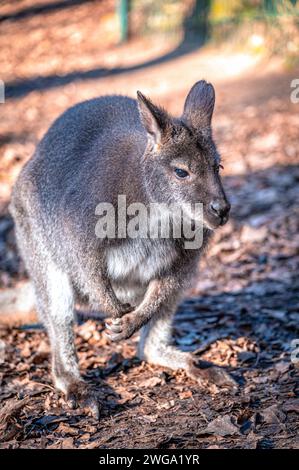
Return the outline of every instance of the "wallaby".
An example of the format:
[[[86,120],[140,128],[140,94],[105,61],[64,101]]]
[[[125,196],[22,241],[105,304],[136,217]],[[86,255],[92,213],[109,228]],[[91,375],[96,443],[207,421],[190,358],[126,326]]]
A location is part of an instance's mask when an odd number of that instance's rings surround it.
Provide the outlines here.
[[[38,313],[47,330],[51,344],[53,375],[56,387],[64,393],[72,406],[84,406],[97,415],[99,405],[96,391],[83,381],[80,374],[73,340],[74,304],[76,300],[88,299],[90,304],[105,311],[113,319],[107,322],[107,333],[113,342],[128,338],[142,326],[138,357],[151,363],[175,369],[182,368],[195,377],[193,354],[177,350],[171,343],[171,320],[177,306],[196,271],[199,259],[213,230],[227,221],[230,207],[224,192],[219,174],[220,158],[212,137],[211,122],[215,99],[214,86],[200,80],[191,89],[186,99],[182,116],[174,118],[138,91],[136,100],[123,96],[105,96],[81,103],[71,108],[55,121],[39,144],[33,157],[22,170],[14,188],[10,207],[15,223],[18,246],[34,285]],[[196,249],[185,249],[184,238],[132,238],[100,239],[94,234],[98,218],[94,210],[100,202],[107,202],[115,206],[119,195],[125,195],[128,203],[141,202],[146,206],[152,202],[185,204],[201,202],[203,206],[203,245]]]

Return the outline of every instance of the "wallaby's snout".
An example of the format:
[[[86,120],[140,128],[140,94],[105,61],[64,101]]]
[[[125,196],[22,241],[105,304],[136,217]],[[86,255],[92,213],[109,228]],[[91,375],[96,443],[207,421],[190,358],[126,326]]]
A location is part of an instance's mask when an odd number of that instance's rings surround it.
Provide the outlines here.
[[[213,175],[210,174],[210,178],[207,178],[205,190],[203,197],[202,195],[203,205],[203,220],[205,225],[210,229],[215,229],[223,225],[227,222],[229,218],[229,214],[231,207],[224,190],[222,184],[221,178],[219,174]]]
[[[215,229],[220,226],[224,225],[228,220],[231,207],[223,187],[221,177],[218,170],[213,172],[210,171],[206,179],[205,194],[203,210],[204,218],[204,222],[207,227],[211,229]]]
[[[209,210],[211,214],[215,219],[219,220],[219,225],[224,225],[228,220],[230,208],[230,204],[227,200],[226,198],[215,198],[210,202],[209,206]]]

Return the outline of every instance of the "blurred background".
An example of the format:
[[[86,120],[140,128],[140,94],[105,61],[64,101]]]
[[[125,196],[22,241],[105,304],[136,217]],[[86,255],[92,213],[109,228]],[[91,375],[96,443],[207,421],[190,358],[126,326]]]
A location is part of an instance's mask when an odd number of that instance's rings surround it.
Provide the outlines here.
[[[195,81],[203,78],[213,83],[216,90],[216,107],[213,121],[215,138],[223,158],[223,173],[224,183],[232,203],[232,214],[229,223],[218,231],[201,266],[201,273],[190,294],[197,302],[184,304],[179,312],[180,326],[176,328],[177,341],[183,349],[193,349],[201,345],[206,357],[222,365],[245,367],[258,360],[258,366],[248,372],[252,379],[257,373],[256,394],[265,398],[270,372],[263,376],[263,368],[272,363],[272,372],[289,374],[287,366],[276,370],[274,364],[289,359],[292,339],[299,337],[298,328],[299,219],[298,214],[299,186],[298,136],[299,132],[299,103],[291,99],[292,82],[299,78],[299,0],[288,0],[16,0],[0,2],[0,78],[5,84],[5,103],[0,106],[0,320],[27,306],[28,296],[26,289],[20,302],[19,285],[26,285],[26,271],[17,251],[12,221],[7,210],[12,186],[21,168],[34,152],[36,144],[56,117],[73,104],[99,95],[117,93],[135,96],[137,88],[174,114],[181,114],[185,96]],[[20,350],[35,351],[37,336],[17,332],[10,337],[11,344],[18,342]],[[292,435],[286,432],[280,443],[286,446],[291,443]],[[121,353],[127,358],[135,354],[122,346]],[[293,390],[293,378],[288,374],[288,388]],[[44,381],[45,366],[38,366]],[[200,318],[192,313],[192,308],[200,312]],[[91,330],[99,327],[89,323]]]
[[[11,220],[6,212],[12,186],[22,166],[33,153],[36,144],[54,119],[67,108],[75,103],[103,94],[118,93],[135,96],[137,88],[176,114],[181,112],[185,95],[195,81],[205,78],[216,86],[217,102],[214,120],[215,137],[224,160],[224,169],[232,199],[234,219],[248,222],[252,215],[254,222],[248,227],[259,226],[262,214],[268,220],[271,212],[295,203],[297,193],[293,194],[298,162],[298,104],[291,102],[291,81],[299,77],[299,2],[295,0],[72,0],[15,0],[14,2],[0,1],[0,46],[1,79],[5,85],[6,103],[0,105],[0,211],[2,217],[0,225],[0,287],[10,286],[25,275],[23,266],[16,256]],[[282,185],[285,183],[290,185],[290,196]]]

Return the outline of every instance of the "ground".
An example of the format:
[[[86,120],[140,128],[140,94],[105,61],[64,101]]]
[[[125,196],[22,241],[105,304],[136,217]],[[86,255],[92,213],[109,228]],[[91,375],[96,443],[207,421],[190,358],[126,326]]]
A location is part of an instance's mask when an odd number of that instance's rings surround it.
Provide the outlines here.
[[[298,334],[299,260],[298,212],[299,184],[298,145],[299,105],[290,101],[291,79],[299,77],[299,70],[286,71],[279,60],[273,58],[260,61],[254,56],[212,48],[198,49],[178,48],[180,54],[171,54],[177,47],[175,43],[145,38],[120,46],[98,47],[96,33],[96,14],[100,15],[101,2],[94,5],[91,16],[88,3],[62,11],[43,12],[42,22],[37,14],[2,22],[1,43],[2,71],[8,98],[3,108],[5,119],[1,121],[1,151],[0,286],[4,291],[26,278],[24,267],[17,254],[12,223],[7,210],[11,187],[21,167],[33,152],[35,144],[55,117],[73,103],[104,93],[118,92],[133,95],[139,89],[158,101],[173,113],[180,113],[187,90],[197,79],[206,78],[215,84],[217,103],[214,119],[215,137],[223,158],[223,180],[232,204],[232,214],[229,223],[217,232],[207,254],[201,263],[197,280],[178,310],[174,325],[174,339],[180,348],[194,351],[200,359],[212,361],[230,371],[238,383],[237,390],[225,390],[211,384],[200,385],[187,378],[182,370],[176,373],[140,362],[135,355],[138,336],[116,345],[110,345],[103,335],[104,326],[102,317],[85,321],[80,317],[76,332],[76,342],[82,371],[88,381],[98,385],[102,393],[103,407],[100,422],[84,415],[83,410],[68,410],[62,397],[53,389],[50,372],[48,339],[39,325],[0,328],[0,448],[233,448],[298,448],[298,368],[291,355]],[[20,1],[25,10],[32,1]],[[12,13],[6,8],[2,15]]]

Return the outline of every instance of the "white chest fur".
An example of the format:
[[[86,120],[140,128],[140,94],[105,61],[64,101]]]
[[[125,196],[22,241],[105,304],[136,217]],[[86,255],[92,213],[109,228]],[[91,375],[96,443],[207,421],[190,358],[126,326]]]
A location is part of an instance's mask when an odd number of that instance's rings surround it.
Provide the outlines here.
[[[107,255],[107,263],[108,273],[112,280],[119,281],[130,281],[142,284],[147,284],[150,280],[154,278],[161,272],[171,266],[177,255],[174,245],[168,241],[158,240],[154,241],[145,239],[139,240],[135,240],[127,241],[122,245],[118,247],[109,248]]]
[[[106,254],[108,275],[109,275],[117,297],[123,302],[136,303],[145,290],[148,283],[164,270],[170,267],[176,258],[177,253],[173,244],[167,240],[159,240],[139,239],[124,242],[122,246],[109,248]]]

